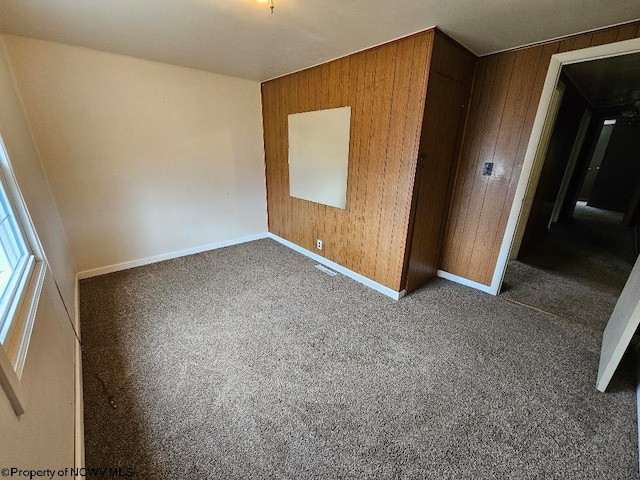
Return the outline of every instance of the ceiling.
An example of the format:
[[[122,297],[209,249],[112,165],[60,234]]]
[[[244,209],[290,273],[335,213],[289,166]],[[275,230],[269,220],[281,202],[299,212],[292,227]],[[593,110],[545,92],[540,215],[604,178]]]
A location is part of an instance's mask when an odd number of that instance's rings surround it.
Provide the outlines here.
[[[608,109],[613,107],[630,105],[633,101],[632,92],[637,91],[640,96],[640,53],[636,53],[567,65],[563,67],[563,72],[567,74],[570,80],[590,104],[597,109]]]
[[[476,54],[480,55],[640,18],[640,0],[487,0],[275,0],[275,13],[270,16],[268,5],[251,0],[0,0],[0,32],[59,42],[256,80],[265,80],[320,63],[437,25]]]

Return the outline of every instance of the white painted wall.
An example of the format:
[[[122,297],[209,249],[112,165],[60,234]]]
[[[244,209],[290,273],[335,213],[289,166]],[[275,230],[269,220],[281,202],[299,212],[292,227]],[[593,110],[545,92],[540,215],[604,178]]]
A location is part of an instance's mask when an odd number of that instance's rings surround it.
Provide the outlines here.
[[[200,247],[210,244],[267,232],[266,201],[261,118],[260,84],[256,82],[76,47],[6,35],[7,49],[39,151],[57,203],[78,271],[84,271]]]
[[[0,467],[17,467],[38,468],[74,466],[74,362],[75,358],[73,333],[63,305],[51,275],[48,274],[39,304],[21,383],[25,402],[25,413],[18,419],[4,393],[0,388]],[[26,204],[71,316],[75,315],[74,296],[75,280],[74,269],[59,215],[38,156],[14,82],[3,42],[0,36],[0,130]]]
[[[28,122],[15,85],[15,79],[12,74],[4,42],[0,42],[0,49],[2,54],[0,77],[2,92],[0,99],[0,133],[4,140],[17,180],[46,255],[64,296],[65,303],[69,309],[73,308],[75,281],[75,269],[59,213],[35,146]]]

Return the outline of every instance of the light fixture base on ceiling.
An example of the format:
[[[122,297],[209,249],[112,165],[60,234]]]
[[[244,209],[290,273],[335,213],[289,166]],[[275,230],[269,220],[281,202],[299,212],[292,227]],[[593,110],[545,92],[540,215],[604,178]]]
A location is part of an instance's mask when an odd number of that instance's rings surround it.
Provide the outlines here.
[[[275,6],[274,5],[274,1],[272,0],[258,0],[259,3],[268,3],[270,9],[270,13],[273,14]]]

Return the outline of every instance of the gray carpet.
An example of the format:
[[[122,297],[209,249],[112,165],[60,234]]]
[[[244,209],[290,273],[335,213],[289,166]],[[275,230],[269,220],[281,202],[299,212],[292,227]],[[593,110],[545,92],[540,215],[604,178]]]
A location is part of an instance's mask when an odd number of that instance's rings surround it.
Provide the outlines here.
[[[623,224],[624,214],[592,207],[583,202],[577,202],[573,217],[572,226],[578,233],[592,244],[607,251],[632,266],[637,256],[635,232],[633,228]]]
[[[121,466],[135,469],[135,478],[164,479],[364,478],[389,479],[567,478],[624,479],[636,478],[638,456],[633,371],[627,363],[616,376],[610,393],[600,394],[594,389],[600,340],[591,328],[557,319],[440,279],[397,303],[341,275],[331,277],[314,268],[314,262],[268,239],[81,281],[80,295],[84,358],[86,457],[88,466]],[[91,368],[103,379],[119,407],[113,410]]]
[[[572,225],[554,223],[547,236],[516,261],[510,261],[505,276],[502,292],[502,296],[591,327],[600,332],[604,329],[630,273],[635,259],[635,252],[633,240],[633,230],[618,223],[622,220],[622,215],[578,204]]]

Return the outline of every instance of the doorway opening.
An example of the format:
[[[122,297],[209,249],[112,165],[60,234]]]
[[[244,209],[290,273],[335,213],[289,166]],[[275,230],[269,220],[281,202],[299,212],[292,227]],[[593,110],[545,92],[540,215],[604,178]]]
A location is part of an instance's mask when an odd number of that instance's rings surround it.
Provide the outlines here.
[[[553,56],[537,118],[522,174],[492,285],[505,299],[526,305],[583,325],[604,333],[598,388],[603,391],[640,321],[640,298],[636,286],[640,286],[640,270],[638,237],[640,222],[640,43],[636,41],[609,45],[613,50],[607,51],[599,47]]]
[[[563,93],[562,89],[564,85],[560,80],[563,67],[589,61],[626,56],[631,54],[640,53],[640,38],[558,54],[552,56],[540,101],[518,183],[490,287],[486,291],[494,295],[499,293],[509,260],[517,257],[525,231],[547,151],[549,140],[554,127]]]
[[[537,186],[519,244],[512,252],[501,290],[504,297],[598,329],[603,331],[638,256],[637,234],[640,191],[640,53],[577,63],[563,66],[560,73],[561,96],[548,138]]]

